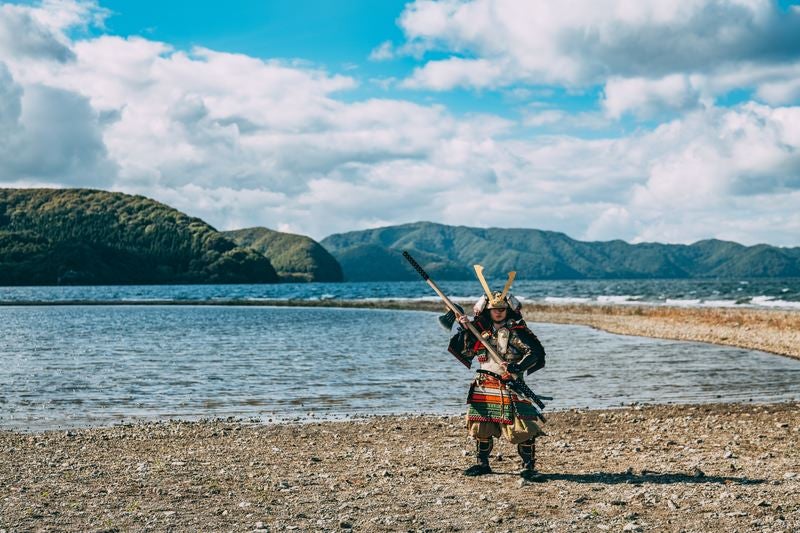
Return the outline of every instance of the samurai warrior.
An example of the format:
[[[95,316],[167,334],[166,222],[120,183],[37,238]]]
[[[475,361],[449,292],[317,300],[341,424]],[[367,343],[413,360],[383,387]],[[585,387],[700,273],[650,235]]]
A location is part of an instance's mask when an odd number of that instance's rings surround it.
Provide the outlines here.
[[[454,333],[447,349],[467,367],[471,367],[473,359],[477,358],[480,367],[469,389],[467,400],[468,408],[466,420],[469,435],[476,440],[476,464],[463,471],[466,476],[478,476],[491,473],[489,461],[494,439],[502,437],[516,446],[522,461],[521,477],[535,482],[543,478],[535,471],[535,439],[545,434],[535,421],[540,415],[530,400],[508,387],[509,379],[519,380],[524,376],[545,367],[545,352],[539,340],[527,326],[521,314],[521,303],[508,292],[516,272],[511,272],[503,291],[491,291],[482,273],[483,267],[475,265],[476,274],[486,293],[475,304],[472,318],[463,313],[455,322],[456,314],[451,312],[439,320]],[[501,358],[499,362],[489,356],[487,349],[466,326],[468,320]]]

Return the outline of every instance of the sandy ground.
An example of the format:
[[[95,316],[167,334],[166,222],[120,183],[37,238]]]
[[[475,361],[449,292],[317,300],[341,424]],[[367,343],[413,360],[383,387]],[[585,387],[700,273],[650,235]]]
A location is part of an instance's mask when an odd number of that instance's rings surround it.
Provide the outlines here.
[[[688,308],[657,306],[611,306],[534,304],[528,306],[525,312],[528,320],[557,323],[584,324],[613,333],[683,340],[707,342],[765,351],[800,359],[800,312],[796,311],[742,308]]]
[[[531,484],[519,478],[516,452],[507,442],[496,445],[492,459],[494,473],[480,478],[466,478],[460,472],[472,463],[473,444],[467,439],[461,417],[380,417],[357,421],[270,425],[254,425],[239,421],[175,422],[29,434],[0,432],[0,529],[10,531],[282,531],[287,530],[522,531],[799,531],[800,525],[800,404],[770,405],[640,406],[618,410],[553,412],[546,427],[549,436],[539,440],[537,457],[545,481]]]

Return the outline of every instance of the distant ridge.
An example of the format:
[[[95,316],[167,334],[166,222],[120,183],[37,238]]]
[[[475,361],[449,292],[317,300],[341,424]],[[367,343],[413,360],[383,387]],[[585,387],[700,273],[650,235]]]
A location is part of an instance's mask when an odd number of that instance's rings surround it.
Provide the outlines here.
[[[406,263],[400,253],[407,249],[434,278],[445,280],[474,279],[472,265],[480,262],[491,276],[502,277],[510,270],[517,270],[518,279],[586,279],[800,277],[800,248],[783,248],[766,245],[744,246],[737,243],[712,239],[685,245],[651,243],[631,244],[618,240],[603,242],[584,242],[575,240],[562,233],[532,229],[477,228],[461,226],[451,226],[427,222],[417,222],[408,224],[330,235],[320,242],[338,260],[348,281],[416,280],[417,275]]]
[[[339,282],[343,280],[342,269],[334,257],[323,247],[317,242],[306,236],[276,231],[261,227],[242,229],[222,232],[223,235],[239,245],[254,249],[268,258],[280,277],[282,281],[323,282]]]
[[[239,247],[203,221],[145,197],[87,189],[0,189],[0,285],[208,283],[254,283],[277,282],[279,277],[266,257],[251,249]]]

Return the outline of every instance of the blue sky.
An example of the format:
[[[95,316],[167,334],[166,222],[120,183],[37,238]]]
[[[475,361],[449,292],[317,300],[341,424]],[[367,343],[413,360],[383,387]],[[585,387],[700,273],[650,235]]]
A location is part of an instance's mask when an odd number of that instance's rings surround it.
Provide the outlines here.
[[[189,50],[198,45],[219,51],[244,54],[266,60],[302,61],[319,68],[360,78],[361,84],[338,95],[343,101],[356,101],[367,98],[399,98],[424,104],[437,103],[458,114],[490,113],[515,119],[526,99],[514,96],[514,90],[524,90],[527,84],[513,84],[497,90],[454,88],[445,92],[395,87],[388,89],[369,82],[374,79],[403,79],[423,62],[411,55],[398,55],[387,61],[369,61],[370,54],[384,42],[402,43],[405,36],[397,22],[408,0],[343,0],[339,1],[321,0],[294,2],[239,0],[229,8],[222,8],[218,2],[174,0],[168,2],[115,0],[102,2],[102,6],[110,11],[103,28],[87,28],[91,35],[111,34],[125,36],[136,35],[168,43],[178,49]],[[596,109],[603,89],[599,84],[594,86],[565,88],[549,86],[534,87],[541,92],[537,99],[572,113]],[[447,52],[432,50],[423,55],[425,59],[446,58]]]
[[[800,246],[800,9],[795,2],[760,0],[580,0],[558,3],[531,0],[357,1],[238,2],[136,1],[48,0],[0,3],[0,185],[12,187],[93,187],[151,196],[223,229],[262,226],[321,238],[333,233],[422,220],[477,226],[530,227],[564,232],[578,239],[689,243],[706,238]]]
[[[345,0],[333,2],[324,0],[294,2],[239,0],[224,6],[219,2],[178,0],[168,2],[147,0],[132,2],[124,0],[115,0],[101,3],[113,13],[105,21],[106,31],[119,35],[140,35],[170,43],[179,48],[188,49],[194,46],[203,46],[226,52],[241,53],[265,59],[276,58],[309,60],[335,71],[352,64],[365,68],[364,60],[374,48],[387,39],[402,40],[402,33],[395,22],[406,2],[386,0],[375,2]]]

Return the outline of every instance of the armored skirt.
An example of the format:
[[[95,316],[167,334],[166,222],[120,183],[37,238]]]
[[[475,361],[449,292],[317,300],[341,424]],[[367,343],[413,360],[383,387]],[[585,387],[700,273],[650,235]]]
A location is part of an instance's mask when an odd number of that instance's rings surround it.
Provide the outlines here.
[[[537,417],[535,407],[529,400],[522,398],[507,388],[505,384],[493,377],[485,374],[478,374],[470,387],[467,401],[469,405],[466,417],[469,434],[476,439],[484,440],[490,437],[503,437],[514,445],[531,439],[545,434],[534,421]]]

